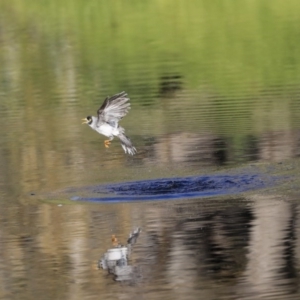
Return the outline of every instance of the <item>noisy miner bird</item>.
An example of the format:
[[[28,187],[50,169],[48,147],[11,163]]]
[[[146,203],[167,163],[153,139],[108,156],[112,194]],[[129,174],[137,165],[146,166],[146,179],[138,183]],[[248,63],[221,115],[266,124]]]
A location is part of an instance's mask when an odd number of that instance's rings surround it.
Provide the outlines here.
[[[130,107],[129,99],[126,92],[122,92],[111,97],[107,97],[97,112],[97,117],[92,116],[88,116],[84,119],[82,124],[87,124],[93,129],[99,133],[103,135],[108,137],[109,139],[104,141],[105,148],[109,148],[109,146],[115,135],[120,139],[123,150],[128,154],[133,155],[137,153],[136,148],[132,144],[131,140],[124,134],[125,132],[124,128],[120,127],[118,123],[129,111]]]

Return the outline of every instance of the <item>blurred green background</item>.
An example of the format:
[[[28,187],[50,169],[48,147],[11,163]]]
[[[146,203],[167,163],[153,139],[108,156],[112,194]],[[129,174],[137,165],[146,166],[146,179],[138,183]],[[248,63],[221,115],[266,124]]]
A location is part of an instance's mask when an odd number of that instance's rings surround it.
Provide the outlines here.
[[[3,0],[0,5],[2,41],[9,39],[13,45],[20,47],[22,54],[19,58],[23,63],[20,71],[34,80],[34,67],[26,65],[26,61],[35,60],[46,72],[50,79],[56,76],[55,62],[63,49],[70,47],[78,70],[84,74],[83,80],[88,86],[91,81],[102,85],[106,89],[121,90],[125,88],[142,97],[155,95],[159,90],[161,76],[179,74],[182,78],[186,89],[196,89],[204,85],[215,93],[229,97],[236,96],[247,92],[252,95],[258,95],[262,90],[275,89],[283,89],[296,87],[299,80],[300,50],[299,1],[293,0],[285,2],[278,0],[271,1],[261,0],[236,1],[178,0],[124,1],[120,0],[108,1],[94,0],[86,1],[82,0],[66,1]],[[6,63],[3,48],[1,52],[2,65]]]

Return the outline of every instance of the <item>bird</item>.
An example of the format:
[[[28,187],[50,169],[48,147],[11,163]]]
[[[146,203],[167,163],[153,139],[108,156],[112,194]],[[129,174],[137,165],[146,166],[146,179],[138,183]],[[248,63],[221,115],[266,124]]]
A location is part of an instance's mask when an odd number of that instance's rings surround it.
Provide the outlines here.
[[[121,119],[127,114],[130,108],[129,97],[125,91],[110,97],[108,96],[100,107],[97,112],[98,117],[92,116],[87,116],[86,118],[82,119],[83,123],[81,124],[88,124],[92,129],[105,136],[110,139],[104,141],[105,148],[109,148],[111,142],[116,135],[120,139],[122,148],[123,148],[124,152],[130,155],[135,155],[137,152],[136,148],[133,146],[131,141],[125,134],[125,129],[118,124]]]

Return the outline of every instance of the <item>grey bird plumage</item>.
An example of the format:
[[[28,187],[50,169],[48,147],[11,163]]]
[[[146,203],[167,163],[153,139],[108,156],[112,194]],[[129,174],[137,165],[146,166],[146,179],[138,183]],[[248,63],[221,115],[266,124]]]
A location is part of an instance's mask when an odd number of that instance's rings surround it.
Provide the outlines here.
[[[136,148],[132,144],[131,140],[125,135],[125,129],[118,125],[119,121],[129,112],[130,106],[129,99],[126,92],[122,92],[111,97],[107,97],[97,112],[98,117],[89,116],[83,120],[83,124],[87,124],[93,129],[99,133],[103,135],[108,137],[110,139],[104,141],[105,147],[109,147],[110,142],[113,140],[114,136],[116,136],[120,139],[123,150],[128,154],[133,155],[137,153]]]

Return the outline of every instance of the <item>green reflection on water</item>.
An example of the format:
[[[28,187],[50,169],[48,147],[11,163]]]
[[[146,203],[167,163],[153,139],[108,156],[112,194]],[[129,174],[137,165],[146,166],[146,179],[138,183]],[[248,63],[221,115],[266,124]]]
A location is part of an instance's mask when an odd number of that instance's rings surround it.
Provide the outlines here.
[[[2,22],[20,30],[19,40],[28,45],[41,47],[41,43],[47,43],[44,55],[51,57],[54,47],[63,47],[67,44],[74,46],[74,54],[84,75],[83,80],[101,80],[103,86],[118,90],[125,87],[140,95],[154,95],[159,89],[159,79],[166,74],[178,74],[182,77],[185,87],[194,89],[206,83],[215,92],[231,97],[238,91],[249,90],[250,94],[260,93],[261,89],[271,86],[282,86],[298,83],[300,60],[298,53],[300,49],[299,34],[299,1],[263,1],[259,0],[245,1],[209,1],[205,0],[177,1],[172,0],[130,1],[104,1],[92,0],[87,2],[83,0],[71,1],[25,1],[1,1]],[[45,66],[48,60],[43,58]]]

